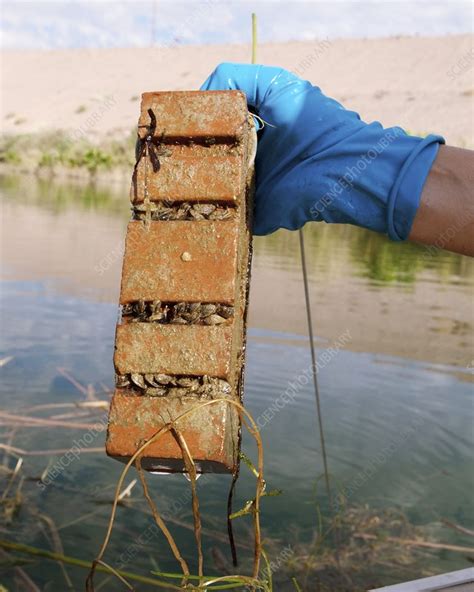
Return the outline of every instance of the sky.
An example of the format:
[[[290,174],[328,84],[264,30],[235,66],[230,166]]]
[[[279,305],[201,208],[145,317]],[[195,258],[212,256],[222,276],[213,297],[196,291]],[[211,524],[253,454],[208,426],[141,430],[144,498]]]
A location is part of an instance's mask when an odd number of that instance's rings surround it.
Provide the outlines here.
[[[112,47],[144,47],[154,45],[248,43],[250,38],[250,15],[253,10],[258,14],[259,42],[277,42],[344,37],[377,37],[399,35],[440,35],[472,32],[473,2],[460,0],[351,0],[311,1],[241,0],[52,0],[4,0],[1,5],[0,46],[5,49],[38,49]]]

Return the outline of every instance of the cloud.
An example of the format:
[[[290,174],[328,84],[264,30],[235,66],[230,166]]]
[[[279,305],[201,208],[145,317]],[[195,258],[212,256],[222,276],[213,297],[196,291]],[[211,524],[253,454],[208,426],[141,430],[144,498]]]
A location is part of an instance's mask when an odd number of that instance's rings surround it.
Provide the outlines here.
[[[438,35],[470,32],[472,17],[472,3],[462,1],[395,0],[359,1],[336,0],[278,1],[255,0],[251,2],[231,0],[147,0],[138,2],[131,0],[97,0],[41,1],[7,0],[2,4],[1,47],[6,48],[37,49],[103,47],[141,47],[156,44],[204,44],[248,42],[250,37],[250,12],[257,11],[259,19],[259,41],[264,42],[279,42],[291,40],[304,40],[325,37],[366,37],[396,35]]]

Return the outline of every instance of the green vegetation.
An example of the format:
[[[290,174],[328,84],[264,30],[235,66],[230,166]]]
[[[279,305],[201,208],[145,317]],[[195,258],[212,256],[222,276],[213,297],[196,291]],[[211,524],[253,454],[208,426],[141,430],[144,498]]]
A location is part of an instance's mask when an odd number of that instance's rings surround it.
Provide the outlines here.
[[[29,134],[7,135],[0,137],[0,162],[11,166],[22,165],[22,172],[40,173],[44,171],[54,174],[60,171],[87,171],[92,178],[102,171],[114,169],[130,170],[134,163],[134,150],[136,135],[131,133],[123,139],[105,139],[99,145],[81,137],[75,139],[66,132],[57,131],[43,134]]]
[[[95,175],[99,169],[110,169],[113,163],[113,158],[111,154],[105,152],[98,148],[88,148],[87,150],[69,159],[68,164],[72,167],[84,167],[93,175]]]
[[[4,163],[13,165],[17,165],[21,163],[22,159],[20,154],[21,152],[20,148],[15,141],[15,137],[11,136],[5,136],[3,140],[0,144],[0,163]]]
[[[80,114],[85,112],[87,109],[88,108],[84,105],[80,105],[76,108],[75,112],[76,114]]]
[[[114,184],[106,183],[102,184],[99,178],[90,177],[81,182],[77,180],[55,179],[52,183],[50,177],[43,175],[33,179],[27,175],[1,175],[0,187],[5,200],[17,200],[17,196],[21,195],[23,204],[44,207],[58,213],[67,210],[73,205],[87,211],[91,210],[105,212],[128,219],[130,213],[129,204],[123,199],[124,189],[121,183]],[[53,166],[54,154],[44,153],[44,167]]]
[[[48,152],[44,152],[46,153],[41,154],[40,158],[38,162],[38,165],[40,168],[45,167],[53,168],[54,164],[56,164],[57,160],[56,156],[54,153]]]
[[[405,242],[397,243],[380,234],[367,230],[346,225],[330,225],[322,223],[313,224],[309,223],[304,228],[307,251],[310,277],[317,277],[319,282],[328,277],[344,275],[346,267],[348,273],[353,273],[354,268],[361,277],[368,278],[374,286],[390,286],[412,290],[416,282],[423,273],[432,272],[443,279],[456,275],[462,278],[472,278],[474,274],[474,261],[443,250]],[[262,258],[268,253],[268,260],[277,255],[280,266],[290,270],[298,269],[301,265],[297,233],[281,230],[264,238],[254,237],[254,249]]]
[[[12,149],[10,149],[3,152],[1,153],[0,158],[0,162],[3,162],[14,165],[17,165],[21,163],[21,157],[19,153]]]

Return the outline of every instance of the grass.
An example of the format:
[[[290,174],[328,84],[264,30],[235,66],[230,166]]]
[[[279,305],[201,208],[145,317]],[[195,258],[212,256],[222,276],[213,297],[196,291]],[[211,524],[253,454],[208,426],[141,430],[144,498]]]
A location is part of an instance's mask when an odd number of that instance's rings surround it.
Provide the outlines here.
[[[22,165],[22,170],[26,169],[32,172],[40,172],[46,170],[53,174],[61,170],[77,171],[82,170],[87,172],[93,177],[102,171],[117,169],[129,171],[134,164],[135,133],[130,133],[125,139],[105,139],[98,144],[85,139],[73,140],[66,132],[56,131],[51,133],[33,134],[13,134],[0,137],[0,163],[16,166]]]
[[[314,592],[331,592],[335,590],[342,592],[361,592],[369,587],[381,586],[396,581],[406,580],[433,574],[432,569],[426,567],[428,554],[407,543],[422,541],[423,529],[410,523],[402,511],[395,508],[381,510],[367,506],[350,506],[342,509],[336,517],[340,538],[338,546],[339,550],[337,557],[328,535],[334,524],[329,523],[324,533],[315,536],[312,542],[306,543],[296,540],[293,546],[294,552],[292,556],[287,562],[284,569],[289,578],[295,578],[302,590],[310,590]],[[394,537],[399,537],[405,544],[394,544]]]
[[[54,561],[58,561],[62,563],[87,569],[91,569],[92,561],[86,561],[76,558],[53,552],[43,549],[10,541],[0,540],[0,548],[11,551],[15,551],[24,554]],[[150,578],[142,575],[131,572],[120,570],[115,570],[118,574],[131,580],[151,585],[151,586],[169,589],[168,585],[162,583],[154,578]],[[104,566],[98,565],[95,570],[105,573],[110,573],[110,569]]]
[[[16,165],[21,164],[21,158],[20,154],[13,149],[8,149],[0,155],[0,162],[4,162],[8,164]]]
[[[54,153],[50,152],[46,152],[42,153],[38,162],[38,167],[42,168],[46,167],[51,168],[53,168],[57,161],[56,156]]]
[[[90,147],[74,156],[70,157],[68,161],[69,166],[73,168],[86,168],[92,175],[96,174],[99,169],[109,169],[112,167],[114,160],[112,154],[106,152],[98,148]]]
[[[16,165],[20,164],[22,160],[21,155],[21,148],[16,141],[14,136],[5,136],[0,144],[0,163],[4,163],[9,164]]]

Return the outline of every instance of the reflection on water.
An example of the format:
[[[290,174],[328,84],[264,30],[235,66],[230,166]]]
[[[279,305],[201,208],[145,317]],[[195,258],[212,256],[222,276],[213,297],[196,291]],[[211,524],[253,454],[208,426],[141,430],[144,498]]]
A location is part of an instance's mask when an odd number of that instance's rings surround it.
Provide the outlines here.
[[[310,266],[311,289],[319,353],[346,333],[351,339],[319,372],[331,472],[338,487],[351,488],[350,502],[403,508],[412,521],[426,526],[436,539],[462,545],[471,544],[461,533],[440,527],[443,518],[473,529],[472,484],[472,291],[474,271],[473,260],[412,245],[390,243],[377,235],[354,228],[313,225],[305,229]],[[129,213],[126,188],[81,187],[25,178],[2,178],[2,305],[0,358],[13,355],[13,360],[0,368],[2,410],[19,414],[32,405],[75,401],[86,398],[60,372],[64,368],[98,392],[112,385],[112,356],[123,238]],[[261,420],[268,486],[284,489],[282,496],[265,500],[262,516],[265,535],[279,540],[280,546],[311,538],[319,503],[324,513],[327,505],[317,482],[322,470],[311,385],[299,384],[293,402],[276,411],[273,402],[309,368],[297,235],[281,232],[255,240],[245,402],[254,417],[273,417]],[[23,484],[27,502],[55,519],[66,553],[89,560],[97,552],[111,507],[102,503],[111,497],[121,466],[100,453],[82,454],[43,491],[32,480]],[[145,573],[157,566],[164,571],[177,570],[161,537],[151,536],[129,566],[122,554],[151,524],[136,493],[129,508],[121,511],[107,561]],[[168,510],[180,548],[193,565],[194,552],[186,481],[177,475],[151,480],[162,509]],[[208,572],[216,572],[212,549],[225,549],[225,499],[229,478],[205,475],[198,483],[205,520]],[[0,440],[26,450],[68,448],[83,435],[83,431],[58,428],[10,428],[3,424]],[[9,538],[44,547],[48,546],[37,520],[27,519],[24,509],[10,527]],[[43,590],[60,590],[64,578],[55,564],[43,563],[26,568]],[[437,571],[468,567],[463,555],[444,552],[438,556]],[[48,465],[48,457],[25,456],[25,473],[38,478]],[[243,470],[236,507],[252,496],[252,478]],[[250,557],[248,532],[243,519],[237,526],[242,554]],[[84,574],[69,570],[78,590]],[[89,447],[101,447],[104,438],[100,434]],[[120,585],[110,581],[104,590],[121,590]],[[381,450],[391,450],[381,463],[379,456]],[[4,584],[10,586],[14,575],[8,574]],[[250,454],[251,442],[243,441]]]

